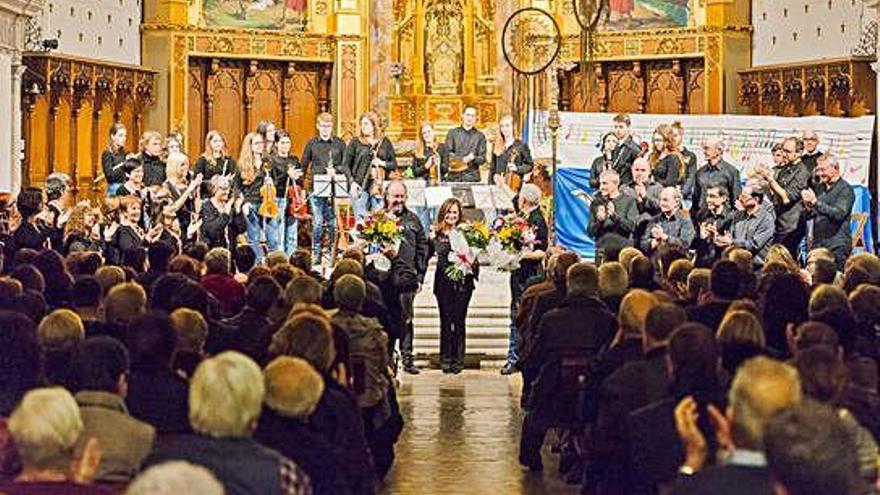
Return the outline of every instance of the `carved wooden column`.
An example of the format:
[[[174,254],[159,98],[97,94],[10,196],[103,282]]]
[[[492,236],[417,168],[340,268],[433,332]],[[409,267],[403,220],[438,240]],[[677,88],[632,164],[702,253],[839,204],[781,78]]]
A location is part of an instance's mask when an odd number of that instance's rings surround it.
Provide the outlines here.
[[[219,68],[219,59],[211,59],[208,68],[206,82],[206,87],[204,100],[206,115],[206,124],[209,131],[215,129],[214,120],[214,94],[216,85],[217,75]]]
[[[672,63],[672,72],[676,80],[680,87],[680,91],[676,98],[678,113],[683,114],[687,113],[687,80],[685,76],[685,71],[681,60],[675,59]]]
[[[109,82],[105,79],[99,79],[95,82],[91,128],[91,175],[93,179],[90,189],[92,193],[97,193],[100,189],[97,179],[104,171],[99,169],[99,161],[102,154],[101,143],[101,135],[100,122],[107,91],[109,90]]]
[[[79,146],[78,145],[78,120],[82,106],[83,93],[87,87],[87,81],[77,78],[72,86],[70,98],[69,151],[70,168],[68,173],[71,179],[71,189],[75,197],[78,192],[78,171],[77,167]]]
[[[319,70],[318,85],[318,112],[330,112],[330,93],[332,81],[332,66],[329,64],[323,64]]]
[[[639,82],[639,86],[638,113],[645,113],[647,106],[647,82],[646,80],[647,74],[643,69],[641,61],[635,61],[633,64],[633,73]]]
[[[292,100],[291,87],[296,70],[296,66],[294,62],[288,62],[284,68],[283,73],[281,87],[282,85],[281,98],[282,122],[282,128],[287,129],[291,129],[289,121],[289,116],[290,104]]]
[[[50,82],[50,88],[48,93],[49,101],[49,117],[47,121],[46,139],[47,143],[47,152],[46,156],[47,164],[47,175],[55,172],[55,133],[58,108],[60,101],[59,89],[56,87],[56,83]]]
[[[252,114],[252,109],[254,98],[253,94],[255,89],[257,69],[258,69],[258,62],[252,59],[246,67],[245,78],[244,105],[245,113],[245,127],[242,133],[243,136],[247,134],[257,127]]]
[[[29,88],[25,88],[22,93],[22,121],[22,133],[23,139],[30,139],[32,135],[33,119],[33,113],[35,106],[36,100],[40,93],[39,87],[35,84]],[[22,187],[26,187],[30,186],[31,180],[31,153],[28,144],[25,143],[22,164]]]
[[[608,90],[607,78],[602,64],[596,63],[594,66],[594,70],[595,80],[598,88],[599,98],[598,100],[600,112],[607,112],[609,99]]]

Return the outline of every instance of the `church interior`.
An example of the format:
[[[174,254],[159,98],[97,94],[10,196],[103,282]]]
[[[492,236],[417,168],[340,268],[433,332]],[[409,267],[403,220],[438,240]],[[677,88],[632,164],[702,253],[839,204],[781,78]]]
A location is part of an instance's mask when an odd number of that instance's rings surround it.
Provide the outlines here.
[[[347,190],[326,213],[313,202],[310,170],[280,177],[275,216],[281,215],[280,251],[273,252],[271,218],[247,195],[217,201],[216,216],[177,217],[177,252],[166,255],[163,271],[192,272],[197,282],[167,282],[162,293],[151,247],[161,235],[149,221],[137,231],[142,270],[130,271],[130,247],[116,249],[117,263],[104,251],[97,263],[126,265],[118,282],[98,278],[104,267],[93,271],[81,285],[99,291],[90,317],[99,322],[101,337],[91,337],[85,311],[75,307],[80,277],[70,256],[67,230],[53,217],[62,236],[70,299],[54,304],[50,293],[57,282],[43,272],[43,313],[33,324],[46,362],[81,362],[90,341],[174,323],[179,340],[206,326],[189,372],[170,385],[136,366],[146,361],[125,338],[128,402],[120,399],[115,408],[145,421],[157,410],[155,444],[139,455],[138,467],[106,474],[96,457],[88,477],[39,478],[22,413],[45,410],[34,401],[64,401],[52,396],[61,386],[73,391],[87,432],[98,430],[81,394],[58,377],[0,393],[0,494],[677,494],[861,495],[878,492],[880,261],[874,255],[877,239],[880,0],[0,0],[0,363],[19,363],[19,322],[7,313],[27,312],[32,289],[18,265],[41,267],[39,249],[22,256],[23,244],[3,244],[27,214],[22,210],[25,191],[43,191],[43,206],[50,209],[55,179],[63,176],[72,212],[74,204],[100,204],[134,179],[107,174],[160,140],[163,158],[162,179],[150,185],[148,164],[142,164],[147,187],[162,186],[171,163],[185,163],[180,184],[172,187],[172,201],[209,184],[196,169],[200,160],[214,164],[212,136],[222,136],[216,157],[232,157],[244,175],[245,157],[257,139],[289,140],[283,159],[299,164],[316,144],[339,138],[339,154],[329,151],[330,167],[358,161],[366,121],[379,140],[366,146],[364,179],[349,168]],[[627,192],[625,174],[614,172],[613,193],[606,193],[606,171],[616,168],[624,147],[605,152],[606,142],[621,124],[631,125],[637,156],[648,159],[662,129],[677,129],[681,157],[689,145],[699,188],[700,167],[715,169],[710,155],[715,137],[737,183],[724,191],[732,215],[757,216],[744,204],[760,195],[749,181],[764,178],[774,246],[748,251],[742,281],[731,249],[747,250],[757,234],[721,235],[701,224],[691,225],[681,257],[666,265],[661,248],[671,235],[658,223],[638,233],[631,228],[629,248],[606,243],[594,224],[615,224],[625,215],[612,199],[632,194],[641,213],[644,196],[657,195],[654,213],[661,217],[668,192],[679,207],[666,219],[696,218],[701,194],[688,191],[685,179],[654,191],[632,181],[641,158],[631,157]],[[816,205],[833,187],[788,191],[766,166],[796,133],[799,153],[813,139],[853,190],[849,209],[840,210],[845,252],[820,263],[810,255],[821,221],[809,215],[834,215]],[[388,349],[374,377],[372,357],[355,356],[346,363],[315,369],[309,349],[285,352],[297,362],[256,359],[306,346],[291,337],[295,322],[314,335],[332,327],[334,352],[367,344],[348,334],[340,345],[337,313],[295,317],[297,302],[310,301],[312,286],[295,280],[315,276],[320,283],[316,309],[342,308],[354,272],[363,310],[384,327],[381,345]],[[230,449],[224,467],[212,468],[204,442],[228,439],[197,424],[198,381],[232,373],[228,390],[211,405],[217,410],[239,408],[259,388],[260,425],[254,417],[242,435],[284,453],[278,473],[262,474],[273,458],[262,445]],[[537,245],[499,242],[514,268],[497,266],[487,238],[478,256],[462,234],[470,266],[451,259],[457,255],[450,239],[439,256],[435,229],[442,229],[444,205],[457,197],[456,221],[483,217],[495,236],[509,225],[505,211],[543,216],[527,235],[538,236]],[[365,208],[394,205],[392,184],[419,182],[422,246],[414,248],[415,266],[397,273],[411,226],[402,227],[404,243],[371,243],[365,258],[359,243]],[[613,320],[601,351],[585,355],[557,351],[537,332],[560,307],[570,309],[579,265],[603,309],[559,324],[600,332],[606,314]],[[742,398],[734,392],[765,379],[771,392],[756,392],[802,436],[768,433],[768,441],[748,443],[729,405]],[[797,457],[769,440],[802,443],[807,451],[840,453],[841,444],[809,425],[829,421],[858,432],[858,481],[845,481],[840,461]],[[712,486],[710,457],[729,445],[732,453],[756,456],[763,472]],[[177,434],[165,435],[175,388],[189,384],[189,421],[199,440],[180,447]],[[426,167],[426,124],[436,158],[444,140],[450,174],[476,171],[469,187],[439,182],[446,179],[418,175],[419,164]],[[283,391],[308,379],[322,382],[308,413],[297,413],[296,429],[284,425]],[[542,399],[556,405],[565,394],[566,421],[542,420],[538,384],[551,372],[533,363],[552,354],[560,388]],[[233,228],[236,208],[243,215],[237,236],[223,232],[219,248],[205,240],[203,253],[184,245],[190,227],[201,236],[212,219],[222,217]],[[77,345],[48,353],[44,330],[70,312],[79,324]],[[110,299],[117,283],[144,297],[138,315],[111,322]],[[779,226],[791,200],[803,203],[802,244],[788,250]],[[719,328],[756,322],[760,349],[726,347]],[[215,249],[225,251],[227,285],[206,285]],[[222,330],[260,328],[260,352]],[[187,285],[205,286],[208,302],[173,303]],[[470,287],[438,290],[442,270],[466,270],[458,275]],[[84,214],[100,245],[118,240],[103,222]],[[357,425],[343,425],[337,402],[356,398]],[[640,281],[636,261],[624,265],[624,250],[641,248],[649,274]],[[258,251],[249,273],[237,268],[238,248],[250,244]],[[840,414],[800,406],[800,386]],[[468,142],[473,127],[481,133],[481,155],[452,152]],[[803,341],[831,339],[832,354],[806,353]],[[245,189],[246,179],[213,180],[208,191]],[[312,426],[340,420],[335,439],[318,438]],[[701,266],[699,242],[717,235],[710,262]],[[86,464],[96,445],[79,440],[75,460]],[[209,471],[165,464],[169,471],[144,468],[182,458]],[[610,372],[639,357],[630,377]],[[117,349],[105,341],[94,342],[95,357]],[[468,325],[450,338],[447,317]],[[827,283],[816,283],[818,265],[832,271]],[[204,317],[179,314],[180,308],[206,308]],[[773,463],[791,454],[788,477]],[[240,291],[236,305],[226,307],[226,291]],[[717,384],[695,378],[721,369]],[[366,194],[367,184],[384,181],[386,189]],[[811,383],[810,371],[839,383]],[[846,306],[846,319],[821,304]],[[293,252],[305,251],[311,262],[295,263]],[[408,289],[399,289],[399,278],[418,278]],[[371,403],[374,381],[387,385]],[[652,181],[663,159],[650,159]],[[504,180],[507,208],[496,197]],[[108,170],[106,153],[122,153]],[[125,457],[136,456],[137,441],[129,443]],[[741,287],[722,297],[724,282]]]

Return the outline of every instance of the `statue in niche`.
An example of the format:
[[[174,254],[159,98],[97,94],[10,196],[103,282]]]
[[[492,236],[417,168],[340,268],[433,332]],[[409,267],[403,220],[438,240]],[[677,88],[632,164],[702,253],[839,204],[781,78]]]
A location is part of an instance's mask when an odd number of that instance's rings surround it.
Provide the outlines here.
[[[434,0],[427,6],[425,17],[426,28],[425,53],[428,94],[458,94],[461,81],[463,57],[463,6],[459,0]]]

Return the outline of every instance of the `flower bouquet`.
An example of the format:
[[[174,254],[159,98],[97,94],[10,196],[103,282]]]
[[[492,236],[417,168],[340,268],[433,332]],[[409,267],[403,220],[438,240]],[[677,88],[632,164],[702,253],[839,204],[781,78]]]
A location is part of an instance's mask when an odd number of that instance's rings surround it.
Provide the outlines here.
[[[494,237],[487,247],[486,250],[493,265],[504,271],[512,271],[519,268],[521,254],[529,252],[533,249],[536,239],[533,229],[523,217],[513,214],[497,217],[493,226]]]
[[[481,222],[472,223],[461,223],[449,235],[451,249],[448,258],[450,262],[445,271],[446,276],[452,281],[462,283],[466,277],[474,273],[474,266],[477,261],[478,254],[487,247],[490,239],[490,230]]]
[[[383,211],[379,211],[368,216],[363,223],[357,225],[357,238],[367,243],[367,261],[372,262],[378,270],[390,270],[390,260],[381,252],[391,246],[395,251],[399,250],[403,234],[403,230],[397,218]]]

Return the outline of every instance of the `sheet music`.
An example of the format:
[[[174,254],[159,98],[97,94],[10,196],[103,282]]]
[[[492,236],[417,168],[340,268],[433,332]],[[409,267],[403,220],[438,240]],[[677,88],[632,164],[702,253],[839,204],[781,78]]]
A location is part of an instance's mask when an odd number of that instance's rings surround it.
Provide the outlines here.
[[[409,179],[403,181],[407,189],[407,196],[406,205],[408,208],[423,207],[426,205],[426,199],[425,195],[426,185],[423,179]]]
[[[435,186],[431,187],[424,188],[424,197],[426,202],[426,206],[432,208],[439,208],[445,200],[453,197],[453,191],[451,186]]]

